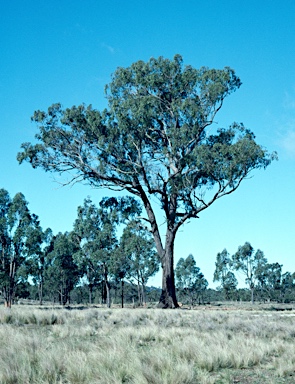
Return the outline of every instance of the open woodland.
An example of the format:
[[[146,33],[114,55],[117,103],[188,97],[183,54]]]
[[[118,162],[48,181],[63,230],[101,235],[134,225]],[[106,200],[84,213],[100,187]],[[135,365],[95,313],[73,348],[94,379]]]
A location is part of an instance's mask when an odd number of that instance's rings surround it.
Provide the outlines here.
[[[149,1],[47,1],[40,2],[15,0],[2,6],[0,29],[2,59],[0,63],[1,124],[0,159],[0,384],[295,384],[295,270],[294,265],[295,113],[295,56],[290,48],[295,45],[295,1]]]
[[[175,384],[276,383],[295,383],[295,312],[291,305],[249,305],[224,303],[217,305],[198,306],[193,309],[184,308],[165,311],[153,308],[109,308],[94,306],[74,306],[70,307],[52,306],[16,305],[11,309],[0,308],[0,331],[1,335],[0,362],[0,383],[5,384],[52,384],[56,383],[87,384],[101,383],[106,384],[128,383],[141,384]]]

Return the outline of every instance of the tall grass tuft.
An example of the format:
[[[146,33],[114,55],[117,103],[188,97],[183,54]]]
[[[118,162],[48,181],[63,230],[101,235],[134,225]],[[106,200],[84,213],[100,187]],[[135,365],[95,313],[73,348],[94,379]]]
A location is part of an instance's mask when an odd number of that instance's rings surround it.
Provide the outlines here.
[[[61,384],[65,383],[78,384],[93,384],[97,383],[110,384],[126,383],[135,384],[203,384],[243,382],[252,383],[274,383],[294,383],[295,366],[294,317],[273,313],[267,317],[265,312],[245,311],[200,311],[141,309],[108,309],[100,308],[73,309],[49,308],[45,309],[20,306],[10,310],[0,309],[0,384]]]

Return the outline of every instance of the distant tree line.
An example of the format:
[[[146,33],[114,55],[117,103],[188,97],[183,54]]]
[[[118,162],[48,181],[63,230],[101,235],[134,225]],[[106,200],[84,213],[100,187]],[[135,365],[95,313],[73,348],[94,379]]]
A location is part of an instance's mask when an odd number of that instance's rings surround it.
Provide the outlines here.
[[[109,307],[111,303],[111,289],[114,297],[118,296],[118,286],[121,290],[121,302],[124,296],[123,288],[126,281],[125,291],[137,292],[131,295],[141,306],[147,301],[147,280],[159,270],[159,258],[150,234],[145,228],[139,227],[139,223],[134,219],[141,213],[141,207],[135,199],[128,197],[116,198],[106,198],[101,201],[98,207],[88,198],[84,200],[84,204],[78,207],[77,214],[72,231],[54,235],[51,229],[42,229],[37,215],[30,213],[27,202],[23,194],[18,192],[13,199],[5,189],[0,189],[0,251],[1,259],[0,274],[1,294],[6,306],[10,308],[16,297],[27,297],[38,299],[41,305],[44,299],[60,303],[64,305],[71,302],[71,296],[76,289],[76,301],[86,301],[92,304],[94,296]],[[118,228],[122,229],[122,236],[118,238]],[[87,290],[87,299],[84,297]]]
[[[29,211],[28,203],[22,193],[18,193],[12,198],[5,189],[0,189],[0,277],[1,295],[6,307],[10,307],[17,298],[29,298],[37,301],[41,304],[46,300],[64,305],[72,303],[100,303],[110,307],[112,302],[124,305],[124,301],[142,306],[149,301],[154,302],[158,300],[160,289],[148,286],[148,280],[159,271],[160,259],[150,232],[137,220],[141,213],[141,206],[133,197],[103,198],[97,207],[88,196],[77,210],[77,216],[71,231],[54,235],[50,228],[43,230],[37,216]],[[294,300],[295,286],[295,273],[282,273],[282,266],[278,263],[269,263],[261,250],[255,252],[251,244],[246,242],[234,255],[230,256],[226,249],[216,255],[214,281],[221,283],[216,290],[208,288],[208,282],[191,254],[186,258],[180,258],[175,269],[176,286],[179,302],[192,306],[216,300],[250,300],[288,302]],[[244,274],[247,288],[239,289],[235,271]]]
[[[250,295],[250,299],[252,303],[256,300],[267,302],[274,301],[283,303],[293,301],[295,296],[295,273],[286,272],[282,273],[282,265],[277,262],[273,263],[269,263],[263,252],[259,248],[256,252],[248,241],[244,245],[239,247],[236,253],[230,256],[226,249],[217,254],[215,265],[214,280],[220,282],[218,289],[223,293],[225,299],[236,298],[238,297],[237,287],[238,283],[233,271],[237,271],[244,275],[246,284]]]

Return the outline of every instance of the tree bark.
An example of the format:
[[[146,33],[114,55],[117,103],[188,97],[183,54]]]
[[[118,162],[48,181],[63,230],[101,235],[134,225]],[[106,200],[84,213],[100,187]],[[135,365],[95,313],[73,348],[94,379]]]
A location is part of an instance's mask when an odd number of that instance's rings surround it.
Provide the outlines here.
[[[3,287],[2,293],[4,298],[4,304],[5,308],[11,308],[12,304],[12,296],[10,291],[10,287],[6,288],[8,287]]]
[[[111,307],[110,294],[110,284],[108,280],[105,281],[106,291],[106,297],[107,295],[106,299],[107,307],[109,308]]]
[[[251,303],[253,306],[254,302],[254,288],[251,287]]]
[[[124,281],[122,278],[121,283],[121,307],[124,308]]]
[[[105,280],[104,279],[101,283],[101,302],[102,304],[106,304],[107,295],[106,288]]]
[[[39,305],[43,305],[43,279],[41,275],[38,286],[39,304]]]
[[[112,307],[111,306],[110,295],[110,284],[108,280],[108,269],[105,263],[103,263],[103,273],[105,285],[106,291],[106,303],[108,308]]]
[[[145,283],[143,280],[141,285],[142,291],[142,303],[145,307],[146,305],[146,296],[145,287]]]
[[[93,288],[92,284],[90,284],[88,285],[89,291],[89,303],[91,306],[92,302],[92,294]]]
[[[140,285],[139,281],[138,279],[137,286],[138,301],[138,305],[141,306],[142,304],[141,298]]]
[[[167,230],[166,239],[166,243],[162,265],[162,290],[160,298],[158,305],[159,308],[175,308],[179,307],[177,302],[176,295],[175,283],[174,274],[174,242],[175,236],[172,231]]]
[[[11,308],[12,304],[12,302],[10,301],[6,301],[6,299],[4,304],[5,308]]]
[[[150,202],[142,187],[138,185],[139,194],[145,208],[151,227],[151,232],[154,238],[157,251],[160,257],[162,266],[162,291],[158,305],[159,308],[177,308],[178,306],[176,295],[174,275],[174,242],[177,230],[186,219],[189,218],[189,214],[177,224],[175,223],[176,207],[176,195],[171,197],[170,208],[168,208],[169,203],[167,198],[165,201],[165,210],[167,221],[167,227],[165,249],[163,246],[160,233],[154,212]]]
[[[15,279],[15,264],[16,263],[12,262],[10,264],[10,270],[8,280],[8,284],[3,287],[2,292],[4,300],[4,306],[7,308],[11,308],[13,301],[15,293],[16,288]]]

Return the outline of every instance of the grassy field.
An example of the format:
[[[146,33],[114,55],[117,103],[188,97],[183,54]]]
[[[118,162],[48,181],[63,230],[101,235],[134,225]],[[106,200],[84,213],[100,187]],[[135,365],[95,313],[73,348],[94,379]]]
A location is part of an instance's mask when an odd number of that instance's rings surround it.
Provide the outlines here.
[[[70,309],[18,305],[9,310],[0,308],[0,384],[52,384],[56,383],[87,384],[98,383],[109,384],[126,383],[143,384],[248,383],[295,383],[295,313],[291,311],[276,311],[239,309],[235,308],[219,309],[200,307],[196,310],[116,309],[75,307]]]

